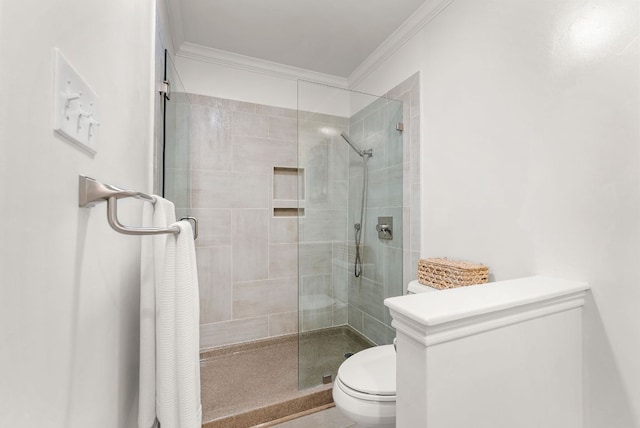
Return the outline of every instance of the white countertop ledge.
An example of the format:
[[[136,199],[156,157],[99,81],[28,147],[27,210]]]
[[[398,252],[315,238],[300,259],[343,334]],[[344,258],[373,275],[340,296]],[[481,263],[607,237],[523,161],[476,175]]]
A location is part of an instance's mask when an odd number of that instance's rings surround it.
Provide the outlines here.
[[[578,293],[583,294],[589,289],[589,285],[585,282],[550,278],[541,276],[534,276],[522,278],[495,282],[432,292],[388,298],[384,301],[385,305],[398,314],[422,325],[430,327],[481,315],[493,313],[523,306],[560,298]]]

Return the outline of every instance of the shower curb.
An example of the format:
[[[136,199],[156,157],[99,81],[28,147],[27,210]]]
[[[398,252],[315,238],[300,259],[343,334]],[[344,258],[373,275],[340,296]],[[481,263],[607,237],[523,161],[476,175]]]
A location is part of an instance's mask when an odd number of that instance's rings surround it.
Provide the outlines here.
[[[317,390],[303,396],[277,403],[268,405],[239,414],[227,416],[214,420],[203,423],[202,428],[243,428],[259,426],[266,427],[271,426],[278,421],[303,413],[316,409],[322,408],[333,404],[332,391],[332,383],[321,387]]]

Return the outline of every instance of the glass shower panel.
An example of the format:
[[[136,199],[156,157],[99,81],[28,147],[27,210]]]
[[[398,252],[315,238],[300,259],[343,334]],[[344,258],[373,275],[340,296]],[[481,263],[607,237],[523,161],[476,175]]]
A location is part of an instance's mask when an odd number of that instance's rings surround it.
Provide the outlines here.
[[[165,105],[164,118],[164,152],[162,157],[163,161],[164,197],[175,203],[177,219],[191,215],[190,149],[189,130],[191,103],[189,98],[172,62],[167,60],[167,78],[171,86],[171,91]]]
[[[303,177],[299,189],[299,205],[305,209],[299,211],[299,382],[301,389],[334,379],[339,365],[351,354],[370,346],[391,343],[395,334],[390,325],[391,319],[383,303],[384,298],[402,294],[403,144],[401,132],[396,130],[396,124],[402,122],[402,102],[308,82],[300,81],[298,85],[298,168]],[[376,229],[379,217],[391,231],[381,239]]]

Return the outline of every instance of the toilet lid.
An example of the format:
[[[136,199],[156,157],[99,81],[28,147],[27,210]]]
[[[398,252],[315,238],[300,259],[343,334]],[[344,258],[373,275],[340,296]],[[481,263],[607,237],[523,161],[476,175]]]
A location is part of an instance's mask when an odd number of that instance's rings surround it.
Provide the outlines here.
[[[343,362],[338,371],[338,377],[344,385],[354,390],[362,392],[367,394],[389,396],[396,394],[396,354],[393,345],[384,345],[366,349],[355,354]]]

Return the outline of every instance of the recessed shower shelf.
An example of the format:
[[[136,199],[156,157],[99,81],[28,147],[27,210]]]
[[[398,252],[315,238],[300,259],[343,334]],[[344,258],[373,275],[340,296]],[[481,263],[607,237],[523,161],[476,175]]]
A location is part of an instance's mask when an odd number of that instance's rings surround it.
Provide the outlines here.
[[[294,200],[273,200],[273,217],[287,217],[304,216],[305,209],[305,205],[304,201]]]
[[[274,208],[297,208],[304,209],[305,207],[305,201],[296,200],[284,199],[275,199],[274,198],[273,203]]]
[[[274,207],[273,210],[273,216],[276,217],[303,217],[304,215],[304,208],[282,208]]]
[[[304,216],[304,212],[306,203],[305,198],[304,173],[304,169],[291,167],[283,167],[273,166],[273,195],[272,204],[274,217],[297,217]]]

